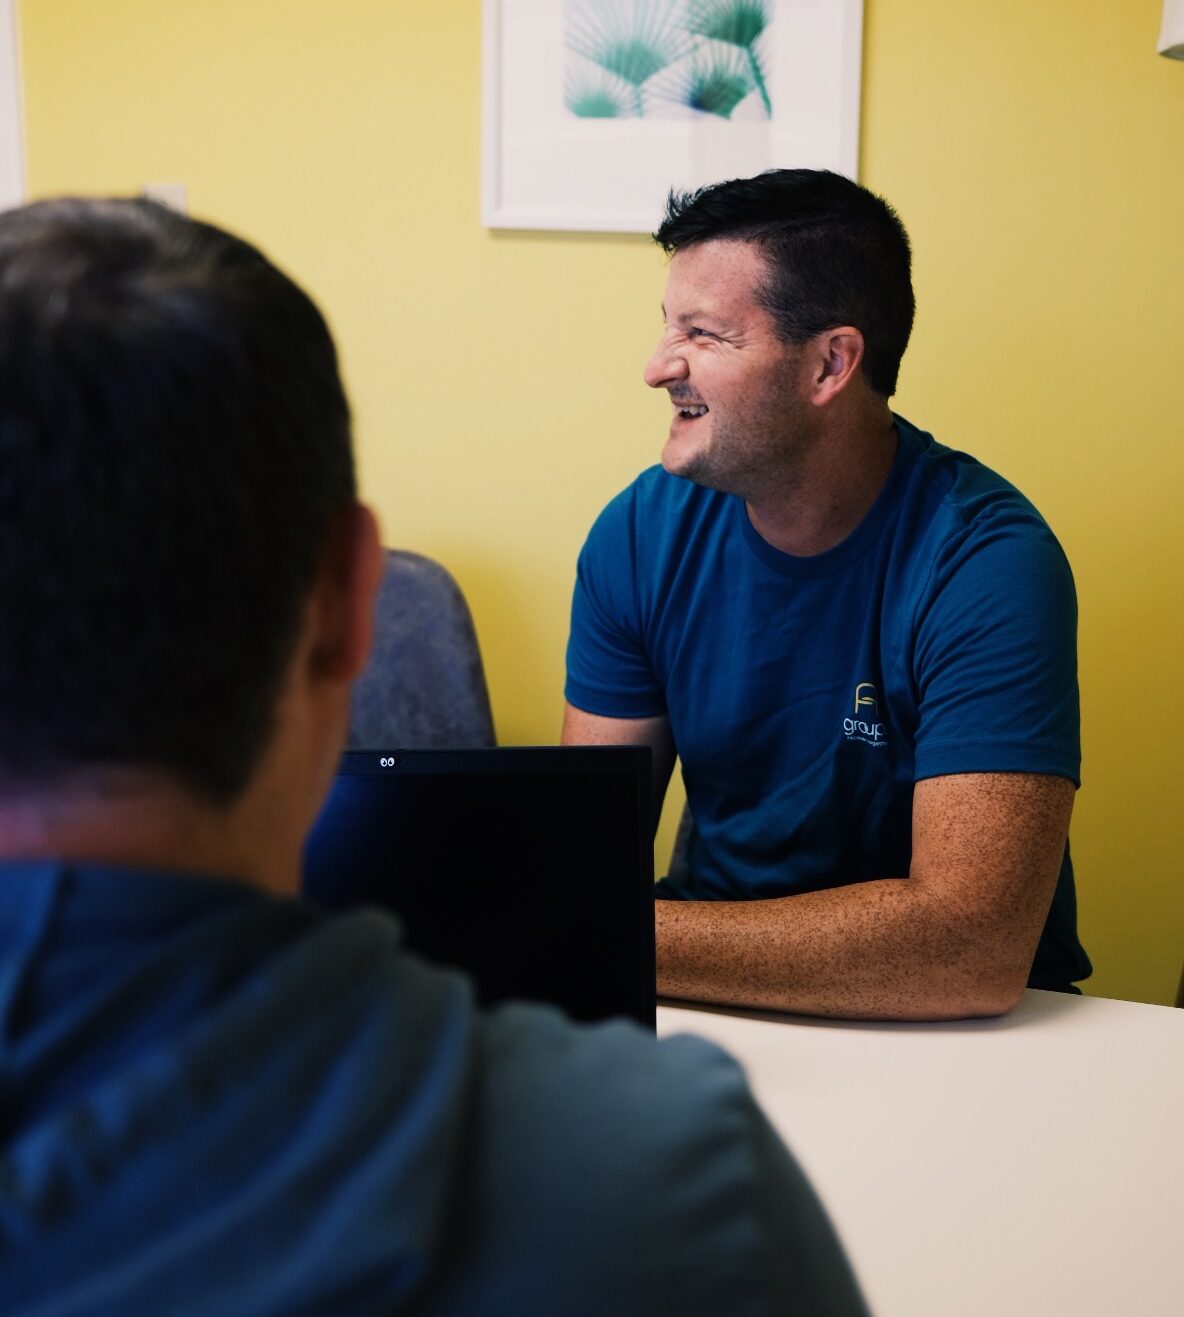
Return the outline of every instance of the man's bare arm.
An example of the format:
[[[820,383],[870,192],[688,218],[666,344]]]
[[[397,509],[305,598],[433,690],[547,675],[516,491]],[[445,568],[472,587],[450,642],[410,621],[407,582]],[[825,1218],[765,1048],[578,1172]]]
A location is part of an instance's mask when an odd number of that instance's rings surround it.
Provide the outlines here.
[[[912,861],[909,875],[781,898],[740,902],[657,902],[658,992],[667,996],[849,1018],[938,1019],[1000,1014],[1010,1009],[1022,994],[1059,873],[1074,796],[1074,783],[1060,777],[1017,773],[983,773],[939,777],[918,782],[914,792]]]
[[[567,745],[649,745],[652,752],[654,826],[656,831],[675,759],[675,750],[668,719],[664,716],[643,718],[612,718],[591,714],[565,703],[561,743]]]

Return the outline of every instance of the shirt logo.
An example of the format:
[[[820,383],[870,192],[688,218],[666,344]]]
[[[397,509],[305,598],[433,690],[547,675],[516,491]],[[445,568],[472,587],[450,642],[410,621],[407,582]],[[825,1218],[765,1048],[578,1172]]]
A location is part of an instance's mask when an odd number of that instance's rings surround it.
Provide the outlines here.
[[[871,682],[860,682],[855,686],[852,707],[852,716],[844,717],[842,725],[847,741],[860,742],[876,747],[886,746],[884,725],[879,719],[879,699],[876,687]]]

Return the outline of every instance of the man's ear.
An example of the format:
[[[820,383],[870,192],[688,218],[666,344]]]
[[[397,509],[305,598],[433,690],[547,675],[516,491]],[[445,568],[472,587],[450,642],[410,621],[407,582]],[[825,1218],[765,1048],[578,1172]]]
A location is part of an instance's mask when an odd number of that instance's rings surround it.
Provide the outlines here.
[[[313,594],[313,625],[317,628],[311,656],[317,675],[338,681],[352,681],[365,667],[372,644],[374,604],[384,568],[384,558],[377,521],[370,508],[356,501],[335,516]]]
[[[850,326],[843,326],[825,331],[814,340],[813,358],[815,365],[811,401],[816,405],[825,405],[835,399],[849,384],[856,374],[864,355],[864,338],[859,330]]]

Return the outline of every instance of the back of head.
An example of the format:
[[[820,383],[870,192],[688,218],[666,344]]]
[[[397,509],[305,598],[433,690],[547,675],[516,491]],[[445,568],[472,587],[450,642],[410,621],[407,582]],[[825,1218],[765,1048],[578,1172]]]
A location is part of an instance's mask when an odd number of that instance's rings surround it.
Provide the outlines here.
[[[911,282],[911,254],[906,231],[892,208],[881,198],[843,176],[826,171],[785,169],[768,171],[753,178],[726,181],[686,194],[670,193],[666,217],[654,237],[669,253],[700,242],[725,239],[755,242],[761,249],[769,267],[769,278],[758,294],[786,341],[800,343],[828,329],[848,324],[860,330],[866,343],[862,368],[873,390],[888,398],[895,392],[900,363],[911,332],[915,305]]]
[[[267,741],[278,694],[333,516],[355,495],[348,412],[329,329],[309,298],[250,245],[219,230],[141,201],[61,200],[33,204],[0,216],[0,788],[49,788],[77,769],[129,765],[163,771],[212,804],[228,803],[242,790]]]

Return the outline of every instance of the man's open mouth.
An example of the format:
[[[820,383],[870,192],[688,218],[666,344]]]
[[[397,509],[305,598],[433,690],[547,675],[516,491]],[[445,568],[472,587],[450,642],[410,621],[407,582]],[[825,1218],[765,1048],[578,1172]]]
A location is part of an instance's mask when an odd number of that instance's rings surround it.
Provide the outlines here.
[[[699,404],[694,406],[678,408],[678,415],[684,419],[694,419],[706,415],[710,409],[705,405]]]

